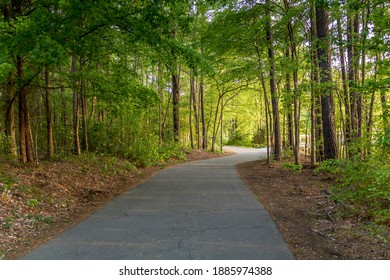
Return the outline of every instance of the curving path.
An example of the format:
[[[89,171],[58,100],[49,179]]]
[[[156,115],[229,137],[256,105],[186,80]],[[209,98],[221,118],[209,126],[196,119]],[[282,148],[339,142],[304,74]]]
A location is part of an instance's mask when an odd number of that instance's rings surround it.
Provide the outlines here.
[[[77,260],[92,259],[118,260],[123,259],[272,259],[293,259],[294,257],[285,243],[275,224],[262,206],[250,192],[238,176],[235,167],[238,163],[257,159],[265,154],[265,150],[227,147],[238,154],[229,157],[190,162],[164,170],[134,189],[118,197],[77,225],[24,257],[24,259],[73,259]]]

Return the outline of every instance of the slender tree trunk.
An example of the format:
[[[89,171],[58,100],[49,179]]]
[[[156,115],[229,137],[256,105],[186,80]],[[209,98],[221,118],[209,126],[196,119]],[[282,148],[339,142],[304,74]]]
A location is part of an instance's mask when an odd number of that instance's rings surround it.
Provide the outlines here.
[[[370,1],[367,1],[367,3],[363,10],[362,17],[362,23],[364,30],[362,38],[362,58],[361,83],[364,88],[366,81],[366,59],[367,45],[366,47],[367,39],[367,35],[369,31],[368,28],[368,23],[370,15]],[[365,138],[367,139],[368,144],[366,148],[366,154],[370,153],[370,150],[372,139],[371,133],[372,131],[373,116],[375,97],[375,90],[372,91],[370,103],[366,116],[367,120],[366,127],[366,134]],[[364,108],[364,103],[362,105]],[[376,75],[374,72],[374,76]]]
[[[363,113],[363,101],[362,94],[361,94],[356,90],[355,90],[357,97],[356,95],[357,107],[357,137],[360,138],[362,137],[362,133]],[[354,43],[359,45],[360,39],[359,37],[360,33],[359,13],[357,12],[356,12],[354,22]],[[355,85],[359,85],[359,55],[358,50],[355,50],[355,55],[354,62],[355,72],[354,70],[355,75],[354,80]]]
[[[61,97],[62,113],[62,114],[61,118],[65,135],[63,135],[62,140],[62,145],[64,150],[66,150],[68,146],[68,136],[69,130],[67,112],[67,102],[64,95],[65,95],[63,86],[62,85],[63,82],[61,78],[61,87],[59,92]]]
[[[191,84],[192,90],[191,88],[192,96],[192,102],[194,114],[195,122],[195,129],[196,135],[197,149],[200,149],[200,124],[199,115],[198,100],[197,96],[196,83],[193,71],[191,68],[191,77],[192,79]]]
[[[204,93],[204,89],[203,80],[201,80],[199,90],[200,107],[200,111],[202,126],[202,149],[205,150],[207,149],[207,132],[205,118],[205,106]]]
[[[310,145],[311,143],[310,150],[311,148],[310,153],[311,165],[313,166],[315,165],[316,157],[315,158],[316,152],[316,146],[315,142],[316,142],[315,134],[316,130],[315,119],[315,92],[313,82],[314,78],[313,71],[312,69],[312,74],[311,93],[311,101],[310,118],[311,122],[310,139]]]
[[[46,64],[45,73],[45,98],[46,114],[47,134],[47,154],[48,158],[52,158],[54,154],[54,146],[53,129],[53,125],[51,107],[51,96],[49,86],[49,70],[47,65]]]
[[[14,89],[14,74],[15,73],[11,72],[8,79],[6,88],[5,105],[6,109],[5,122],[5,130],[7,137],[8,135],[10,145],[9,148],[9,153],[17,158],[16,130],[15,126],[15,122]]]
[[[193,71],[191,68],[190,73],[190,87],[189,106],[189,111],[190,109],[189,117],[190,135],[190,139],[191,149],[194,149],[195,145],[194,147],[193,127],[193,120],[192,122],[193,115],[192,117],[193,103],[194,87]]]
[[[348,156],[348,149],[351,138],[351,119],[350,121],[351,115],[351,110],[349,94],[348,89],[348,84],[346,70],[345,53],[345,49],[342,42],[343,40],[343,36],[342,31],[341,22],[340,18],[337,18],[338,39],[341,67],[343,96],[343,100],[345,111],[345,141],[344,145]]]
[[[212,140],[211,151],[214,152],[215,152],[215,145],[217,140],[217,136],[219,128],[219,124],[220,124],[218,116],[222,97],[223,96],[219,95],[214,114],[214,118],[212,134]]]
[[[372,138],[372,134],[373,120],[373,116],[374,108],[375,98],[376,90],[373,90],[371,97],[370,105],[368,115],[367,125],[366,129],[367,135],[369,137],[369,141],[371,144]]]
[[[222,95],[221,102],[221,106],[220,123],[220,151],[222,154],[223,150],[223,127],[224,107],[223,97]]]
[[[322,93],[322,98],[321,102],[322,112],[323,134],[324,142],[324,154],[325,160],[337,158],[337,149],[334,114],[333,96],[331,84],[332,80],[331,70],[330,41],[328,35],[329,35],[328,22],[328,12],[323,5],[316,6],[316,20],[318,41],[317,50],[320,70],[320,74]]]
[[[281,154],[281,143],[280,124],[279,109],[278,98],[276,89],[275,72],[275,66],[274,55],[272,34],[271,27],[271,16],[269,6],[270,8],[270,1],[266,0],[266,4],[268,8],[267,11],[267,19],[266,36],[268,47],[268,56],[270,67],[270,72],[269,70],[270,78],[270,88],[272,109],[273,119],[274,147],[273,152],[273,156],[276,161],[280,160]]]
[[[270,128],[269,123],[271,118],[269,116],[269,104],[267,92],[265,82],[264,76],[265,75],[261,74],[261,80],[263,89],[264,97],[264,103],[265,111],[264,109],[265,114],[266,124],[266,139],[267,157],[267,162],[269,165],[270,161],[270,137]]]
[[[298,84],[298,72],[296,64],[298,64],[298,54],[297,56],[295,37],[293,27],[290,21],[287,24],[291,48],[292,59],[294,66],[293,74],[294,88],[294,119],[295,133],[294,137],[295,139],[294,152],[295,164],[298,165],[299,163],[300,139],[300,116],[299,107]],[[284,5],[288,12],[289,9],[289,2],[286,0],[284,0]]]
[[[73,88],[73,124],[74,144],[74,153],[77,155],[81,155],[81,149],[79,131],[79,116],[80,106],[78,90],[76,85],[74,85]],[[74,76],[77,72],[77,64],[75,55],[72,55],[72,73]],[[72,82],[76,83],[76,80]]]
[[[174,140],[175,142],[179,142],[180,138],[180,122],[179,101],[180,97],[179,88],[179,78],[178,74],[172,74],[172,90],[173,110],[173,122]]]
[[[19,124],[20,146],[21,163],[34,162],[34,153],[32,137],[31,128],[29,118],[27,96],[27,92],[26,87],[22,86],[18,91],[19,101]],[[23,66],[24,62],[22,58],[18,57],[17,60],[17,76],[20,80],[24,80],[24,73]]]
[[[348,78],[349,82],[350,102],[350,111],[349,109],[350,114],[351,130],[350,142],[354,142],[358,136],[358,93],[356,89],[356,63],[357,57],[355,47],[355,22],[353,17],[349,13],[347,21],[348,26],[347,27],[347,45],[348,67]]]
[[[388,136],[390,135],[390,107],[388,104],[388,98],[387,96],[386,89],[382,88],[380,90],[380,97],[382,113],[382,118],[383,124],[384,134]],[[383,60],[384,59],[379,56],[381,55],[377,55],[377,63],[376,63],[378,66],[379,60]]]
[[[288,134],[288,148],[293,151],[295,150],[294,139],[294,122],[293,118],[292,107],[290,102],[290,98],[288,98],[286,111],[287,109],[287,114]],[[290,72],[286,72],[286,87],[287,95],[290,96],[291,94],[291,79]],[[286,56],[287,60],[290,60],[290,55],[288,47],[286,51]]]
[[[87,97],[83,94],[80,99],[82,115],[82,120],[83,138],[83,147],[84,149],[88,154],[89,150],[88,129],[88,101]],[[83,92],[85,90],[84,88]]]
[[[86,96],[86,81],[83,79],[81,82],[81,95],[79,96],[79,100],[81,107],[81,111],[82,131],[82,147],[84,151],[89,152],[88,130],[88,100]]]
[[[315,9],[314,1],[312,0],[310,2],[310,36],[311,58],[311,112],[310,110],[311,120],[311,165],[314,166],[316,161],[316,103],[316,88],[314,85],[318,83],[318,72],[315,40],[317,36],[316,30]]]
[[[162,83],[162,68],[161,63],[159,63],[158,68],[157,85],[157,89],[160,100],[158,108],[159,112],[158,122],[159,136],[159,143],[161,146],[163,139],[163,121],[162,123],[163,116],[162,104],[164,103],[164,99]]]

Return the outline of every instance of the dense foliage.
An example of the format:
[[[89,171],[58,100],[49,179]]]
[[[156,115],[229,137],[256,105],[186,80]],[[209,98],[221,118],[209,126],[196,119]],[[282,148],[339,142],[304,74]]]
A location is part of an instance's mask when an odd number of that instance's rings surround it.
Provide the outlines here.
[[[342,189],[352,191],[344,197],[366,200],[369,213],[376,213],[379,220],[388,220],[389,182],[390,111],[388,101],[390,82],[390,25],[390,4],[383,0],[348,0],[344,1],[288,0],[245,1],[235,0],[208,1],[166,0],[151,1],[47,0],[14,1],[2,0],[1,4],[0,25],[0,89],[1,111],[0,151],[4,155],[20,159],[24,163],[66,154],[96,153],[124,156],[141,165],[155,164],[171,156],[180,156],[180,147],[217,150],[223,143],[271,147],[270,155],[277,160],[283,155],[293,155],[298,167],[302,153],[310,155],[312,164],[338,158],[343,179]]]

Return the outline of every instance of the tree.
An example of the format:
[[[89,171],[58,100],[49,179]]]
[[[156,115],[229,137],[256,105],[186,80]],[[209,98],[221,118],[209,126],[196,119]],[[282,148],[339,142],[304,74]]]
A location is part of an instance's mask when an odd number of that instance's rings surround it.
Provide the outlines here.
[[[269,63],[270,71],[269,69],[270,83],[270,88],[272,109],[273,123],[274,143],[273,152],[273,156],[275,160],[280,160],[281,154],[281,141],[280,126],[279,109],[278,98],[276,90],[275,77],[275,66],[273,44],[272,32],[271,19],[271,13],[270,0],[266,0],[266,37],[268,45],[268,55]]]
[[[318,42],[317,45],[317,54],[319,63],[321,87],[322,94],[321,95],[322,117],[324,145],[324,155],[325,159],[333,159],[337,158],[337,147],[335,131],[334,108],[332,88],[331,81],[332,83],[332,72],[331,61],[329,33],[328,21],[327,0],[322,3],[317,3],[316,10],[316,25]]]

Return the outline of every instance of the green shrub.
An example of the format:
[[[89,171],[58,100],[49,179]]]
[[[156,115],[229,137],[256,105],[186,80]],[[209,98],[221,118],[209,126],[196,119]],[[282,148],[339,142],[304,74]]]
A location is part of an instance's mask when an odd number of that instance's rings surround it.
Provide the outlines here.
[[[184,153],[181,148],[177,144],[173,143],[165,143],[159,146],[159,141],[157,137],[148,137],[138,141],[128,148],[127,157],[128,157],[139,166],[151,166],[161,164],[171,158],[184,159],[185,157]]]
[[[253,135],[248,133],[246,134],[241,133],[237,131],[235,131],[230,138],[227,143],[227,145],[239,146],[248,147],[253,147],[254,145],[254,137]]]
[[[281,164],[283,168],[289,169],[294,171],[294,174],[300,174],[302,170],[302,166],[303,167],[301,164],[295,165],[297,164],[287,163],[283,163]]]
[[[338,174],[338,181],[333,190],[335,194],[335,200],[344,201],[351,203],[360,210],[364,212],[368,217],[379,223],[390,223],[390,159],[388,155],[373,156],[373,155],[362,160],[358,158],[326,161],[317,168],[317,171],[324,171]]]

